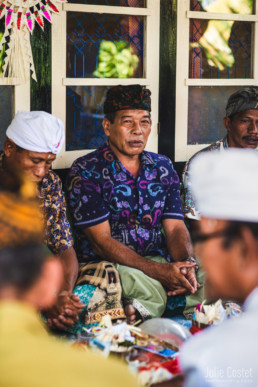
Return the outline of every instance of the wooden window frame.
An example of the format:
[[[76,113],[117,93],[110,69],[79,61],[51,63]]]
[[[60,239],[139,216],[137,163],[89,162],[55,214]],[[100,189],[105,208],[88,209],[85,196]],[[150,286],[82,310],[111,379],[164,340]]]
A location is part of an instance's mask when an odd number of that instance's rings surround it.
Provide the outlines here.
[[[52,28],[52,113],[60,118],[66,124],[66,86],[112,86],[120,84],[125,85],[135,84],[135,83],[143,85],[151,89],[152,95],[152,130],[147,145],[147,149],[157,153],[158,145],[158,101],[159,79],[159,46],[160,0],[147,0],[146,8],[113,6],[88,5],[71,3],[60,4],[59,9],[60,13],[54,16]],[[144,61],[145,67],[144,71],[145,77],[141,78],[119,79],[115,78],[66,78],[66,11],[78,12],[115,14],[135,16],[146,16],[146,20],[144,34]],[[65,144],[53,165],[53,167],[58,169],[69,168],[75,159],[85,154],[93,151],[93,149],[87,150],[65,151],[66,145]]]
[[[6,77],[0,78],[0,86],[13,86],[14,88],[14,115],[20,110],[30,111],[30,84],[29,75],[28,78],[26,82],[24,83],[20,82],[18,79],[10,78]],[[2,128],[5,130],[8,128]]]
[[[190,86],[240,86],[238,87],[258,85],[258,50],[255,49],[258,43],[258,0],[255,0],[254,8],[255,12],[251,15],[201,12],[197,11],[190,11],[190,0],[178,0],[177,3],[177,61],[176,68],[177,72],[176,81],[176,98],[175,137],[175,162],[183,162],[187,160],[194,154],[200,150],[208,146],[208,144],[201,144],[191,145],[187,144],[188,130],[188,90]],[[253,51],[252,60],[253,78],[243,79],[189,79],[189,39],[190,19],[215,20],[229,20],[250,22],[254,22],[253,41]]]

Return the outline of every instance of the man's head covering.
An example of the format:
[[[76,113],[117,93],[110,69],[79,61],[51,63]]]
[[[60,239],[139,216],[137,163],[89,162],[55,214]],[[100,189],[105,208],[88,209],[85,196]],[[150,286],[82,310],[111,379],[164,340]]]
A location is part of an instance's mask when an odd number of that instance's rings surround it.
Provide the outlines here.
[[[25,111],[19,111],[15,116],[6,132],[8,138],[14,141],[14,143],[24,149],[31,151],[58,154],[61,150],[64,140],[64,127],[62,121],[58,118],[50,114],[43,111],[33,111],[29,112]]]
[[[44,235],[44,224],[42,212],[40,212],[38,200],[36,197],[36,185],[29,181],[20,179],[17,175],[1,170],[0,173],[0,249],[34,243],[42,243]]]
[[[253,109],[258,110],[258,87],[247,87],[239,90],[231,95],[228,100],[226,108],[226,117],[228,117],[240,112],[247,110],[251,110]]]
[[[258,155],[252,150],[231,148],[223,152],[203,152],[192,161],[189,172],[190,182],[194,198],[201,216],[218,219],[255,222],[258,222]]]
[[[147,89],[140,85],[137,84],[135,85],[124,86],[120,85],[112,87],[108,90],[104,104],[104,113],[106,114],[115,112],[121,110],[134,110],[134,109],[151,111],[151,90]]]

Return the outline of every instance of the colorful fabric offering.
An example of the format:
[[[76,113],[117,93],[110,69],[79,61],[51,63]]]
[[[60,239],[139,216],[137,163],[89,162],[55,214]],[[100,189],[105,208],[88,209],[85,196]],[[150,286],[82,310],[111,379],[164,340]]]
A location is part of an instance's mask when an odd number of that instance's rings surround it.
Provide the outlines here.
[[[84,324],[94,324],[100,322],[103,316],[110,315],[111,320],[122,319],[126,318],[121,301],[122,290],[118,272],[112,263],[103,261],[97,263],[96,262],[85,264],[80,264],[79,274],[74,293],[76,296],[82,284],[82,288],[84,292],[85,286],[87,291],[94,287],[94,293],[87,304],[87,312],[85,315]]]
[[[87,324],[86,321],[85,317],[88,313],[88,306],[90,301],[93,296],[96,289],[96,287],[94,286],[83,284],[85,285],[79,285],[74,287],[73,294],[78,297],[79,297],[81,303],[85,305],[85,307],[78,316],[79,320],[76,322],[74,324],[71,328],[67,328],[65,331],[74,335],[83,334],[84,332],[84,328],[87,328],[86,329],[95,325],[97,325],[97,323],[93,323]]]
[[[81,303],[85,305],[85,307],[79,315],[79,319],[72,328],[68,328],[66,331],[73,334],[84,333],[84,328],[89,328],[96,325],[101,321],[103,317],[108,315],[112,321],[124,319],[126,318],[121,300],[122,290],[118,272],[112,263],[103,261],[101,262],[84,264],[80,264],[79,273],[75,288],[74,289],[73,294],[79,297]]]
[[[183,220],[180,197],[179,178],[170,160],[165,156],[145,151],[141,155],[141,165],[136,179],[120,162],[108,146],[105,146],[76,160],[71,168],[68,179],[68,202],[74,223],[77,242],[77,252],[79,260],[83,262],[101,260],[96,256],[81,230],[99,224],[108,220],[110,224],[112,237],[132,249],[141,256],[155,256],[160,255],[169,261],[170,257],[166,247],[166,241],[162,229],[162,220],[167,218]]]

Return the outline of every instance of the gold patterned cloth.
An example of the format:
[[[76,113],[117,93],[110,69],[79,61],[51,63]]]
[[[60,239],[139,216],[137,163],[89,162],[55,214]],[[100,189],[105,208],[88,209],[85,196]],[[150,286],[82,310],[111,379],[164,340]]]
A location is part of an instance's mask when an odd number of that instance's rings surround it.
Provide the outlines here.
[[[100,321],[102,317],[108,314],[111,318],[113,320],[126,318],[121,301],[122,291],[118,272],[112,263],[105,261],[100,261],[102,262],[87,263],[80,264],[79,276],[76,285],[82,285],[84,284],[93,285],[97,287],[88,305],[85,317],[85,324],[92,324]]]
[[[41,243],[43,240],[43,231],[44,225],[42,213],[39,209],[39,204],[35,195],[36,193],[36,188],[34,184],[21,178],[20,182],[16,181],[16,177],[0,169],[0,248],[10,247],[28,243]]]

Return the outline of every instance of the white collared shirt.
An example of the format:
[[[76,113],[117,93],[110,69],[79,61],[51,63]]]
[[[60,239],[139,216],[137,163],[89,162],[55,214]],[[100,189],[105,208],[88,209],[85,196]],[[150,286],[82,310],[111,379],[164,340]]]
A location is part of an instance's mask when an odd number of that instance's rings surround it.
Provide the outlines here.
[[[258,287],[253,290],[246,300],[244,306],[244,313],[239,317],[228,320],[217,326],[213,326],[198,334],[187,341],[182,348],[180,356],[180,363],[186,378],[184,387],[231,387],[240,385],[243,386],[258,386]]]

